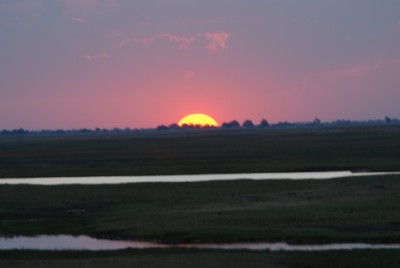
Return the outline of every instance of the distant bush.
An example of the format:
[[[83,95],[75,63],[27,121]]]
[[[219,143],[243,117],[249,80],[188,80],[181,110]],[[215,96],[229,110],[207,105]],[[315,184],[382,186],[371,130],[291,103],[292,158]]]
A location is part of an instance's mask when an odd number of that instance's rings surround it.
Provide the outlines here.
[[[225,121],[222,125],[222,128],[236,128],[240,127],[240,125],[238,121],[236,120],[234,120],[228,123],[225,123]]]
[[[161,125],[157,127],[157,130],[169,130],[169,128],[168,127],[164,125]]]
[[[242,125],[242,126],[246,128],[250,128],[254,127],[254,125],[252,121],[250,120],[245,120]]]
[[[259,127],[263,128],[268,127],[269,127],[270,124],[269,123],[266,119],[262,119],[260,122]]]

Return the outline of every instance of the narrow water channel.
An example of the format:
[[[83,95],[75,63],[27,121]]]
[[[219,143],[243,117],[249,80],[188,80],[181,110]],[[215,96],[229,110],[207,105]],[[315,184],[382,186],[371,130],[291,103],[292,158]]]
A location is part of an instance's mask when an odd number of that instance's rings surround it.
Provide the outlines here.
[[[177,244],[175,245],[165,244],[149,241],[128,241],[114,240],[98,239],[87,236],[56,235],[52,236],[46,235],[39,235],[41,236],[29,237],[18,236],[12,237],[0,237],[0,250],[22,249],[39,250],[90,250],[94,251],[105,250],[115,250],[132,248],[133,249],[171,248],[185,248],[204,249],[227,250],[241,250],[264,251],[321,251],[342,250],[383,249],[400,249],[400,244],[378,244],[356,243],[342,243],[319,245],[294,245],[283,242],[275,243],[241,243],[219,244]]]
[[[170,175],[148,176],[124,176],[92,177],[60,177],[38,178],[20,178],[0,179],[0,184],[11,184],[15,185],[19,184],[42,185],[55,185],[78,184],[111,184],[134,183],[159,182],[193,182],[210,181],[233,180],[247,179],[256,180],[269,180],[290,179],[294,180],[315,179],[329,179],[345,177],[353,177],[366,176],[383,175],[400,174],[400,172],[356,172],[354,173],[350,171],[330,171],[326,172],[301,172],[279,173],[255,173],[233,174],[212,174],[190,175]]]

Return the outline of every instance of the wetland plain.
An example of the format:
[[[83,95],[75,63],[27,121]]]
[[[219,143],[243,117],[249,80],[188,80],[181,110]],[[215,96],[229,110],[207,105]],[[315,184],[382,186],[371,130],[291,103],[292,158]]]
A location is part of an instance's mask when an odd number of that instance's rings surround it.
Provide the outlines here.
[[[104,185],[66,185],[58,186],[28,185],[0,185],[0,233],[4,236],[25,235],[88,235],[99,238],[135,240],[155,240],[170,244],[188,243],[287,242],[291,244],[368,243],[400,243],[400,175],[378,175],[352,178],[348,177],[326,180],[285,180],[257,181],[253,180],[126,184]],[[287,172],[340,170],[371,171],[400,171],[400,128],[395,126],[369,126],[365,127],[315,127],[295,129],[242,130],[221,130],[137,133],[129,135],[9,137],[0,139],[1,177],[92,176],[125,175],[190,174],[257,172]],[[176,263],[176,267],[183,267],[189,259],[205,264],[197,258],[209,256],[209,268],[217,264],[212,261],[228,264],[238,258],[233,266],[262,267],[258,262],[262,259],[274,267],[298,267],[322,263],[334,256],[343,255],[342,263],[357,267],[379,267],[380,257],[384,255],[388,264],[398,261],[398,250],[387,250],[321,253],[292,253],[229,251],[224,252],[195,249],[150,249],[114,251],[108,254],[55,252],[2,251],[1,267],[24,267],[24,262],[18,260],[22,256],[45,267],[50,259],[62,268],[63,263],[85,267],[102,267],[103,262],[120,262],[120,267],[143,261],[142,267],[161,267],[158,261],[165,257],[168,263],[162,263],[164,267]],[[371,260],[365,266],[363,260]],[[151,256],[159,258],[156,262]]]

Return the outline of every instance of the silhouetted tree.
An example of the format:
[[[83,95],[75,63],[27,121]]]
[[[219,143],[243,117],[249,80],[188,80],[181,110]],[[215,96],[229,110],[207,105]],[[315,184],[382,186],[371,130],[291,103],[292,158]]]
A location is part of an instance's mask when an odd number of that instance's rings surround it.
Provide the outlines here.
[[[157,128],[157,130],[168,130],[169,128],[167,126],[163,125],[159,125]]]
[[[292,124],[286,121],[282,122],[279,122],[275,125],[282,127],[291,126]]]
[[[174,123],[170,125],[169,128],[172,129],[179,129],[180,128],[178,124]]]
[[[228,123],[224,123],[222,124],[222,128],[235,128],[240,127],[240,125],[238,121],[236,120],[234,120]]]
[[[262,119],[259,125],[259,127],[264,128],[269,126],[270,125],[268,121],[266,119]]]
[[[90,133],[91,131],[92,130],[85,128],[81,128],[83,129],[79,129],[79,133]]]
[[[349,120],[341,119],[339,119],[333,122],[332,123],[332,124],[337,125],[350,125],[352,122]]]
[[[254,127],[254,125],[252,121],[250,120],[245,120],[242,125],[242,126],[246,128],[250,128]]]
[[[321,124],[321,120],[319,118],[315,118],[312,123],[314,125],[320,125]]]
[[[182,129],[190,129],[199,128],[199,125],[189,124],[183,124],[179,127]]]
[[[11,131],[12,134],[17,135],[22,135],[31,133],[29,131],[22,128],[18,129],[15,129]]]

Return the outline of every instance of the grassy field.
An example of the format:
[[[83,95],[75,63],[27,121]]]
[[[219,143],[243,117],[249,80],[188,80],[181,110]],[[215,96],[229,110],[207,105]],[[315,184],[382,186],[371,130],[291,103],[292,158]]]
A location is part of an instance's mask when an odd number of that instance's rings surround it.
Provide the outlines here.
[[[291,243],[316,243],[365,241],[370,242],[400,242],[400,176],[379,176],[371,177],[297,181],[284,180],[274,181],[251,181],[247,180],[223,182],[175,183],[152,183],[138,184],[81,186],[77,185],[61,186],[9,186],[5,185],[0,187],[0,234],[19,234],[24,235],[47,234],[85,234],[126,239],[156,239],[166,242],[222,242],[245,241],[287,241]]]
[[[346,267],[357,268],[396,268],[400,262],[400,255],[397,250],[351,251],[315,252],[264,252],[228,251],[224,252],[196,250],[125,250],[114,252],[43,252],[21,251],[0,251],[0,267],[5,268],[45,268],[49,267],[66,268],[73,268],[77,267],[86,268],[120,267],[167,268],[205,268],[221,267],[240,268],[257,268],[261,267],[276,268],[317,268],[321,267],[328,268]]]
[[[121,175],[225,173],[302,171],[351,170],[390,171],[400,170],[400,126],[384,126],[318,127],[223,130],[169,131],[146,131],[127,134],[95,134],[81,135],[0,137],[0,178],[13,177]]]

